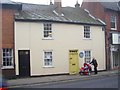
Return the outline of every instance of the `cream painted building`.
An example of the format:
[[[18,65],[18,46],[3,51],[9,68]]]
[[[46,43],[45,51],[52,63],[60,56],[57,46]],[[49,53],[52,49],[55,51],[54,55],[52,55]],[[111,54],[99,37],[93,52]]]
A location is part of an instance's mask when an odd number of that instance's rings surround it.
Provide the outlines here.
[[[51,23],[52,25],[52,38],[47,39],[43,37],[44,27],[42,22],[37,23],[35,22],[15,22],[15,45],[15,50],[16,70],[16,74],[19,75],[18,51],[21,50],[30,50],[30,65],[31,75],[41,75],[52,74],[69,73],[69,50],[78,50],[78,61],[79,67],[83,67],[82,66],[85,61],[85,59],[84,61],[85,56],[82,58],[79,57],[79,53],[82,52],[86,51],[90,51],[91,57],[90,55],[91,60],[94,56],[98,61],[99,66],[98,67],[99,70],[105,70],[105,51],[104,44],[105,46],[104,39],[104,31],[102,31],[102,27],[98,26],[90,26],[90,30],[91,38],[89,39],[85,39],[84,36],[84,25],[67,24],[55,23]],[[44,63],[44,53],[45,51],[52,52],[52,65],[48,66],[45,66]]]
[[[98,64],[98,70],[105,70],[106,65],[105,58],[105,33],[103,29],[104,24],[100,21],[94,18],[87,12],[79,7],[71,8],[73,7],[63,8],[62,9],[62,14],[60,14],[55,11],[54,10],[54,6],[40,6],[27,4],[23,4],[23,11],[16,14],[14,27],[15,27],[14,33],[15,41],[15,65],[16,75],[25,76],[37,76],[42,75],[61,74],[65,74],[69,73],[72,74],[76,74],[79,72],[79,68],[82,67],[84,62],[90,62],[94,56],[97,60]],[[41,11],[43,7],[44,11]],[[28,8],[26,10],[26,7],[30,7]],[[37,11],[38,8],[41,9]],[[36,8],[34,11],[34,7]],[[33,9],[30,8],[32,7]]]

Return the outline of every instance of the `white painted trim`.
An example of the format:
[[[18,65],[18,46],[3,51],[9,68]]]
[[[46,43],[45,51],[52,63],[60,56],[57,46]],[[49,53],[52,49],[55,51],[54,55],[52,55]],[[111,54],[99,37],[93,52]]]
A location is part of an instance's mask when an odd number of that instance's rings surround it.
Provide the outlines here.
[[[52,38],[44,38],[41,40],[55,40]]]
[[[115,28],[111,28],[111,30],[117,30],[117,19],[115,15],[111,15],[115,17]],[[110,18],[111,18],[111,17],[110,16]],[[110,22],[111,24],[111,21]]]
[[[2,48],[2,64],[1,69],[14,69],[14,59],[13,52],[13,48]],[[10,66],[3,66],[3,49],[11,49],[12,51],[12,55],[11,53],[12,57],[12,65]]]
[[[99,21],[105,25],[106,25],[106,23],[100,19],[98,19]]]
[[[43,68],[54,68],[54,66],[43,66]]]
[[[53,67],[53,50],[51,49],[46,49],[48,50],[43,50],[43,67],[46,68],[46,67],[49,68]],[[45,66],[44,63],[44,52],[52,52],[52,65],[50,66]]]
[[[92,35],[91,30],[92,32],[91,27],[90,25],[90,28],[90,38],[85,38],[84,35],[84,26],[89,26],[89,25],[84,25],[83,28],[83,40],[92,40]]]
[[[83,53],[84,51],[84,59],[83,57],[85,63],[85,51],[90,51],[91,55],[91,62],[93,57],[92,54],[92,49],[84,49]]]
[[[2,69],[14,69],[14,66],[2,66],[1,70]]]

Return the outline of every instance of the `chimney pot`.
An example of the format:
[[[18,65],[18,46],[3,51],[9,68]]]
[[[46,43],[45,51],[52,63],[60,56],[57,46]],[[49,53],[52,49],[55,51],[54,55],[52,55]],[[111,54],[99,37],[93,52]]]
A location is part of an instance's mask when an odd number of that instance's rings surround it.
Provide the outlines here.
[[[80,3],[79,5],[78,0],[75,5],[75,7],[80,7]]]

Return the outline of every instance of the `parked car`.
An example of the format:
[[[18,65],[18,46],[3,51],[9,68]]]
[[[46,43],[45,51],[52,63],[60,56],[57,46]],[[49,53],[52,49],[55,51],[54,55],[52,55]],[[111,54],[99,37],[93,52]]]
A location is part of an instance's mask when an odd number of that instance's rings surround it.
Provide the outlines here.
[[[7,82],[5,78],[0,74],[0,90],[8,90],[7,86]]]

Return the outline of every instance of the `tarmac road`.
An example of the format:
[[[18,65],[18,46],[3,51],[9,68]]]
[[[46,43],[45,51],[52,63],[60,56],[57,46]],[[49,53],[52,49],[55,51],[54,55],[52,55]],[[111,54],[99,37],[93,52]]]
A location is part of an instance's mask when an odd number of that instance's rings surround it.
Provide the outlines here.
[[[81,81],[81,80],[66,81],[62,82],[49,83],[43,84],[38,84],[28,85],[21,87],[23,86],[17,88],[118,88],[118,75],[114,75],[112,76],[104,76],[92,79],[93,78],[89,79],[86,79]]]

